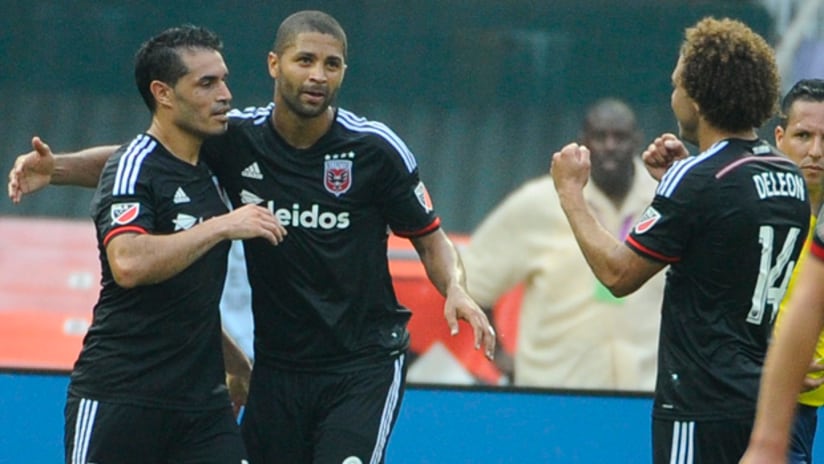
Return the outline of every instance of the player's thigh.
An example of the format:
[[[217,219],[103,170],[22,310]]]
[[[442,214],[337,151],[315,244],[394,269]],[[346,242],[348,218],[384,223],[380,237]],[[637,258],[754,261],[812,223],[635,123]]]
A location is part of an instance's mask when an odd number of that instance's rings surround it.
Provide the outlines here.
[[[170,443],[169,464],[247,464],[247,457],[238,426],[235,420],[231,407],[227,404],[226,408],[204,411],[182,413],[175,419],[173,429],[177,438]]]
[[[737,463],[746,449],[752,428],[752,420],[694,421],[680,421],[653,419],[653,464],[700,464]]]
[[[251,464],[286,463],[302,464],[311,462],[312,450],[311,415],[309,395],[312,385],[311,378],[304,373],[277,371],[261,365],[253,369],[248,398],[241,424],[241,431],[248,456]]]
[[[313,464],[356,464],[383,463],[390,435],[398,415],[404,390],[405,375],[404,357],[400,357],[393,363],[341,376],[339,384],[330,386],[336,393],[324,397],[333,399],[324,405],[324,417],[318,426]]]
[[[64,413],[65,420],[64,437],[65,460],[66,464],[85,464],[89,462],[129,464],[144,464],[148,462],[165,462],[165,456],[160,454],[164,448],[163,415],[161,411],[132,406],[98,401],[70,396],[67,401]]]

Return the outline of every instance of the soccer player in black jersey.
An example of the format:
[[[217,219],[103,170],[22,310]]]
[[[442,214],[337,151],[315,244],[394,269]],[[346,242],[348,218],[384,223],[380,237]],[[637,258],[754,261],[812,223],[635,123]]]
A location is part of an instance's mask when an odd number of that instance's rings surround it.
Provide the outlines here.
[[[231,95],[226,83],[228,71],[221,54],[221,41],[211,32],[200,27],[188,26],[166,30],[143,44],[135,59],[135,78],[140,93],[153,115],[149,129],[118,149],[105,165],[91,208],[96,224],[102,272],[102,288],[82,350],[71,374],[65,414],[65,461],[72,464],[101,463],[156,463],[189,462],[224,464],[242,464],[247,459],[225,386],[223,342],[218,304],[226,271],[229,240],[258,237],[269,246],[279,243],[285,231],[267,209],[253,205],[228,213],[208,167],[198,159],[203,139],[226,132]],[[241,354],[236,346],[233,355],[236,365]],[[237,372],[242,366],[229,367]]]
[[[686,157],[685,148],[670,133],[656,140],[643,155],[651,174],[661,180],[654,199],[623,245],[601,227],[580,194],[589,174],[589,149],[572,143],[554,154],[551,170],[560,200],[581,249],[595,274],[616,296],[630,293],[669,264],[663,302],[656,389],[653,410],[653,463],[736,463],[744,453],[753,422],[760,374],[774,318],[809,227],[809,205],[803,177],[795,164],[756,136],[756,129],[772,116],[778,97],[778,75],[773,52],[762,37],[737,20],[705,18],[687,30],[673,75],[672,107],[683,139],[698,145],[700,155]]]
[[[274,104],[232,113],[227,134],[204,142],[202,153],[237,209],[249,204],[268,207],[290,233],[278,248],[258,239],[244,241],[255,326],[255,362],[242,429],[251,463],[381,463],[403,397],[409,336],[406,326],[411,313],[397,302],[388,268],[387,243],[389,230],[412,241],[434,286],[446,297],[444,314],[452,333],[457,333],[459,318],[471,324],[476,347],[492,357],[496,335],[484,313],[466,292],[462,265],[454,246],[444,233],[418,171],[416,159],[404,142],[387,126],[332,106],[345,74],[347,54],[347,37],[335,18],[318,11],[301,11],[286,18],[278,28],[272,52],[268,55],[269,73],[275,81]],[[9,194],[14,199],[49,182],[80,184],[100,159],[87,152],[68,156],[32,153],[19,158],[10,174]],[[69,165],[86,156],[96,159],[80,174]]]
[[[403,141],[387,126],[332,106],[346,70],[347,43],[344,31],[333,18],[318,11],[305,11],[289,16],[279,27],[268,62],[270,74],[275,81],[274,105],[234,113],[226,136],[207,141],[202,154],[218,175],[233,205],[258,204],[267,206],[290,231],[289,238],[278,248],[267,247],[257,240],[244,243],[252,293],[255,325],[255,367],[242,431],[252,462],[329,463],[380,463],[400,405],[406,368],[404,356],[409,343],[406,325],[411,313],[397,303],[387,265],[387,230],[411,239],[433,283],[446,297],[445,315],[454,332],[459,318],[467,319],[475,332],[476,345],[492,355],[495,335],[482,311],[466,294],[459,257],[441,228],[418,172],[415,157]]]

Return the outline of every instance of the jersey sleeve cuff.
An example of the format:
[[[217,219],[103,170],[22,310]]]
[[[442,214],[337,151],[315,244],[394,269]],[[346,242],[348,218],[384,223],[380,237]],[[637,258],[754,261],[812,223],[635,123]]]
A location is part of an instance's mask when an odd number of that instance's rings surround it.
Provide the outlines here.
[[[112,230],[104,237],[103,242],[104,247],[108,245],[112,238],[123,233],[130,233],[147,234],[147,231],[141,227],[135,226],[124,226]]]
[[[414,231],[397,230],[393,228],[393,233],[399,237],[408,238],[414,238],[423,236],[435,231],[440,227],[440,218],[436,217],[434,221],[433,221],[427,226],[425,228]]]

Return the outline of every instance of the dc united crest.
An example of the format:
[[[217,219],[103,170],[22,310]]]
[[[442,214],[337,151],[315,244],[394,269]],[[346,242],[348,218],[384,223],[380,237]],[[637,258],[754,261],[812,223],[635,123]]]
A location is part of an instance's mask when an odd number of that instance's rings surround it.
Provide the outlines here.
[[[349,190],[352,184],[352,160],[344,159],[327,159],[324,163],[324,185],[327,191],[338,197]]]

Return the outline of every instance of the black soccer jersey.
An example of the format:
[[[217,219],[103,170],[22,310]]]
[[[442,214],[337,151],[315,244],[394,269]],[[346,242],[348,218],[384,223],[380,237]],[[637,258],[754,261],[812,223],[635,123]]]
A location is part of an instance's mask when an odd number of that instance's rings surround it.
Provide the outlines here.
[[[124,289],[113,280],[105,249],[106,244],[116,235],[127,232],[159,234],[169,234],[188,229],[206,219],[227,212],[211,173],[204,163],[193,166],[173,156],[153,137],[143,133],[116,152],[106,164],[91,206],[96,224],[102,272],[102,287],[91,325],[71,377],[70,390],[80,397],[113,402],[186,410],[226,407],[228,403],[223,364],[219,303],[225,277],[229,242],[220,243],[179,274],[161,283]]]
[[[255,328],[255,361],[280,368],[300,370],[325,369],[343,371],[381,360],[388,361],[408,346],[407,322],[411,313],[397,303],[388,269],[387,244],[389,229],[402,236],[421,236],[440,227],[418,173],[416,159],[401,139],[383,124],[363,119],[339,108],[330,130],[309,149],[297,149],[282,140],[270,122],[274,104],[264,107],[231,112],[228,134],[208,140],[202,152],[236,207],[249,203],[267,206],[288,230],[287,238],[276,247],[261,239],[245,240],[244,246],[252,297]]]
[[[626,243],[639,254],[669,264],[663,301],[658,361],[658,372],[653,417],[680,420],[751,419],[754,415],[759,379],[773,321],[809,228],[809,207],[804,179],[795,165],[765,142],[728,139],[719,142],[703,153],[675,163],[662,178],[652,204],[635,226]]]

